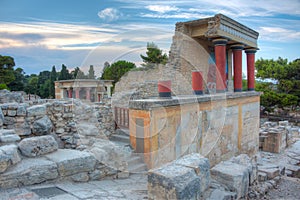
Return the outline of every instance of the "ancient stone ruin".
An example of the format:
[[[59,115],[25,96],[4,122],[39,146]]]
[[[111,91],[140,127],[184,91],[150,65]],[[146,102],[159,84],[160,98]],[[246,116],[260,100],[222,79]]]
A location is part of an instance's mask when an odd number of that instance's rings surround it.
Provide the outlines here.
[[[193,21],[177,23],[170,52],[169,60],[166,66],[160,65],[145,71],[133,71],[124,76],[115,86],[115,92],[110,99],[110,82],[92,81],[56,81],[56,99],[24,98],[22,93],[0,90],[0,187],[6,189],[44,183],[51,183],[59,181],[84,182],[100,180],[128,178],[132,173],[141,173],[147,181],[146,193],[149,199],[233,199],[262,198],[268,190],[276,186],[282,175],[286,174],[290,176],[299,177],[300,150],[298,149],[300,128],[284,120],[278,123],[266,122],[260,126],[260,93],[254,91],[254,58],[257,47],[258,33],[251,29],[221,14],[212,17]],[[247,91],[242,91],[242,51],[247,55],[247,76],[248,86]],[[291,157],[280,162],[271,153],[287,153]],[[96,195],[81,199],[100,198],[103,191]],[[286,147],[292,147],[287,152]]]

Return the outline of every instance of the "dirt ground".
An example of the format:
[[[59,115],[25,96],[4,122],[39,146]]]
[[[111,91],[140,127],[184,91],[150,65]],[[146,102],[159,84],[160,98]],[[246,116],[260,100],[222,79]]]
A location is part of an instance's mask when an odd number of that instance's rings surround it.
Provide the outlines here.
[[[286,200],[299,200],[300,198],[300,180],[299,178],[295,178],[284,176],[283,175],[277,187],[271,190],[265,195],[264,199],[277,200],[283,199]]]

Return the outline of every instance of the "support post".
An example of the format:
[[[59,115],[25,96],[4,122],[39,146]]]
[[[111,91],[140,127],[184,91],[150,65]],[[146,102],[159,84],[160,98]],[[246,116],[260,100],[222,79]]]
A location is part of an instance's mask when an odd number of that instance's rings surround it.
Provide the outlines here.
[[[164,98],[171,98],[171,81],[169,80],[165,81],[158,81],[158,87],[159,97]]]
[[[216,67],[217,68],[216,73],[216,91],[217,93],[221,93],[226,91],[226,49],[227,39],[222,38],[218,38],[213,40],[215,53]]]
[[[257,50],[253,48],[251,49],[246,49],[245,52],[247,56],[247,79],[248,91],[254,91],[255,89],[255,54]]]
[[[242,90],[242,55],[243,45],[239,44],[231,46],[231,47],[233,51],[233,56],[234,74],[234,92],[241,92]]]

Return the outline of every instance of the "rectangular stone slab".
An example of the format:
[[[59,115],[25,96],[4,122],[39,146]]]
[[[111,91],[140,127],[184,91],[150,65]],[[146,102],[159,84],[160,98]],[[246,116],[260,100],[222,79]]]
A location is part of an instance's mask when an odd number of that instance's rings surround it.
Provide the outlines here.
[[[76,150],[66,149],[60,149],[55,152],[45,155],[45,157],[54,162],[57,164],[58,168],[59,175],[63,177],[66,176],[71,175],[82,172],[88,172],[94,170],[95,165],[96,163],[96,159],[90,153]]]

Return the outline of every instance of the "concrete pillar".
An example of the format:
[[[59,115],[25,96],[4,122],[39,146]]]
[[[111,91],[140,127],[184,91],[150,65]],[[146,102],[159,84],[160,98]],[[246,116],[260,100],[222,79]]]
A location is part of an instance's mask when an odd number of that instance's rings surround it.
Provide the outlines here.
[[[233,90],[234,87],[233,86],[233,70],[232,65],[233,67],[232,62],[232,50],[230,49],[228,49],[227,53],[227,57],[228,71],[227,86],[227,91],[229,92],[233,92],[234,88]]]
[[[80,92],[80,88],[76,88],[75,91],[75,97],[76,99],[80,99],[80,94],[79,96]]]
[[[233,59],[234,77],[234,92],[241,92],[242,90],[242,55],[243,45],[239,44],[231,46],[231,47],[233,51]]]
[[[90,88],[85,88],[86,92],[86,100],[89,100],[90,102]]]
[[[253,48],[251,49],[246,49],[245,52],[247,56],[247,77],[248,87],[248,91],[254,91],[255,89],[255,54],[257,50]]]
[[[165,80],[167,81],[158,81],[158,87],[159,97],[168,98],[172,97],[171,96],[171,81],[169,80]]]
[[[216,67],[217,68],[216,73],[216,92],[218,93],[225,92],[226,90],[226,49],[227,39],[219,38],[220,39],[215,39],[213,40],[215,53]]]
[[[202,95],[203,93],[203,75],[201,71],[193,71],[192,74],[192,88],[195,94],[198,95]]]
[[[69,88],[68,91],[68,98],[72,98],[72,90],[73,92],[72,88]]]

